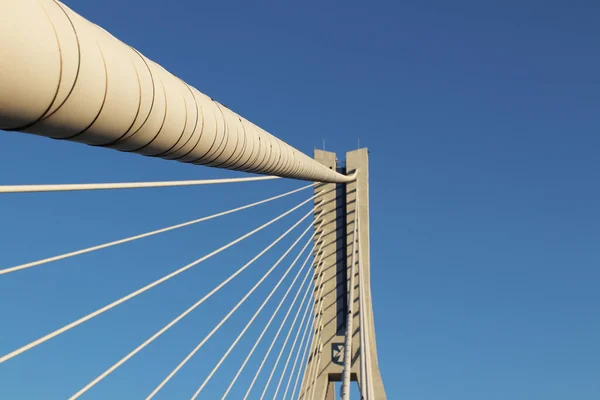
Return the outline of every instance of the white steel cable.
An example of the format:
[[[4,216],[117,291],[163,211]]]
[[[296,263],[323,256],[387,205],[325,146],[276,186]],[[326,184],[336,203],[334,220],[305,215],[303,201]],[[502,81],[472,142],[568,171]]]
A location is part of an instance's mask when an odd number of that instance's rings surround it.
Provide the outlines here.
[[[318,314],[313,315],[312,340],[309,349],[309,359],[311,362],[304,374],[301,384],[301,390],[305,382],[309,382],[312,375],[312,372],[315,367],[315,362],[317,351],[319,336],[318,336],[320,331],[319,328],[322,321],[320,314],[316,313]],[[304,389],[308,390],[311,386],[308,386]]]
[[[274,176],[264,176],[262,177],[230,178],[222,179],[191,180],[181,181],[143,182],[111,183],[68,184],[53,184],[31,185],[0,185],[0,194],[5,193],[21,193],[44,192],[78,191],[95,190],[126,189],[147,188],[189,186],[231,183],[247,182],[277,179],[280,177]]]
[[[282,383],[284,375],[287,370],[288,365],[297,343],[298,343],[298,339],[303,328],[300,328],[303,326],[304,318],[303,318],[299,326],[301,326],[297,330],[289,352],[288,351],[287,357],[276,388],[273,398],[276,398]],[[310,316],[309,320],[305,326],[304,324],[304,332],[306,329],[310,321]]]
[[[364,273],[361,259],[363,254],[360,250],[360,230],[359,233],[359,252],[358,256],[359,284],[359,312],[360,334],[360,391],[362,399],[366,400],[370,400],[369,391],[369,384],[366,369],[366,359],[367,355],[366,350],[366,322],[364,316],[365,316],[366,308],[364,302]]]
[[[308,353],[306,361],[307,366],[305,372],[302,376],[301,384],[299,389],[302,396],[305,396],[310,386],[304,387],[305,382],[309,382],[313,369],[318,368],[318,363],[320,360],[315,363],[315,359],[320,338],[320,334],[322,330],[321,326],[323,318],[322,307],[323,303],[322,300],[324,272],[324,267],[322,264],[323,257],[321,257],[321,263],[316,265],[315,268],[320,267],[319,272],[315,274],[315,280],[318,283],[314,286],[314,290],[317,294],[314,305],[315,311],[313,320],[312,339],[308,348]],[[308,365],[309,360],[311,360],[310,365]],[[305,391],[302,393],[303,387]]]
[[[287,346],[288,341],[291,335],[293,327],[295,326],[296,318],[295,318],[290,327],[283,344],[282,343],[281,349],[277,357],[274,365],[261,395],[260,400],[262,400],[265,396],[273,376],[276,370],[280,360],[283,354],[283,352]],[[310,301],[306,308],[300,321],[298,326],[302,326],[310,308]],[[274,399],[276,396],[273,396]],[[298,329],[300,328],[295,328]]]
[[[319,310],[318,336],[318,340],[315,345],[316,356],[319,355],[315,364],[314,362],[313,377],[311,386],[311,394],[310,399],[314,398],[314,392],[316,384],[316,380],[318,376],[318,369],[320,365],[321,356],[322,352],[322,343],[321,343],[323,332],[323,328],[322,324],[323,320],[323,303],[322,294],[324,285],[323,284],[323,275],[321,276],[319,297],[318,298],[320,303]]]
[[[300,387],[301,395],[303,387],[305,391],[304,394],[305,396],[310,386],[304,388],[304,384],[310,380],[310,376],[312,376],[312,372],[316,358],[316,353],[318,336],[318,329],[314,327],[319,325],[319,321],[318,316],[313,316],[312,340],[309,347],[309,352],[307,360],[307,365],[310,360],[312,362],[308,365],[306,370],[303,375]]]
[[[313,373],[314,373],[312,382],[312,386],[310,399],[313,399],[316,385],[316,381],[319,374],[318,370],[321,358],[322,350],[322,344],[318,342],[318,346],[319,346],[317,359],[316,366]]]
[[[246,400],[249,395],[269,356],[280,334],[283,329],[288,318],[293,308],[296,298],[295,298],[288,310],[281,323],[262,361],[257,370],[245,395],[244,400]],[[300,311],[309,292],[311,294],[310,298],[312,298],[314,290],[311,290],[310,284],[303,296],[298,309],[296,313],[296,319]],[[324,257],[322,252],[320,260]]]
[[[300,335],[300,328],[297,333],[286,361],[277,384],[277,389],[275,389],[275,394],[272,396],[276,398],[284,376],[290,361],[292,354],[296,353],[296,357],[294,357],[294,362],[291,369],[288,375],[288,382],[285,388],[285,392],[283,394],[283,399],[285,400],[289,389],[292,382],[292,377],[296,369],[296,365],[298,361],[298,357],[300,356],[300,349],[302,349],[302,344],[304,344],[304,339],[307,333],[310,329],[311,321],[312,317],[312,313],[310,313],[303,330],[302,337],[298,343],[298,347],[296,350],[296,344],[297,340]]]
[[[293,288],[294,282],[291,283],[276,309],[273,313],[248,354],[229,385],[222,397],[222,400],[226,398],[235,383],[244,369],[247,363],[262,340],[262,339],[278,313],[285,300]],[[304,286],[307,281],[307,279],[310,275],[311,269],[309,269],[305,275],[288,309],[287,317],[291,311]],[[299,272],[300,272],[310,258],[310,254],[305,260]],[[317,242],[322,238],[323,234],[322,232]],[[320,249],[324,246],[322,243]],[[298,275],[294,279],[294,281],[297,279]],[[286,319],[284,318],[282,325]]]
[[[353,314],[355,270],[356,266],[357,236],[358,199],[358,187],[356,190],[356,196],[354,222],[352,241],[352,253],[350,269],[350,277],[347,292],[347,304],[346,321],[344,347],[344,362],[342,375],[341,398],[343,400],[350,400],[350,391],[352,355],[353,322],[354,318]]]
[[[359,310],[360,332],[360,379],[361,381],[360,390],[362,398],[366,400],[370,400],[369,391],[370,383],[367,374],[366,364],[368,356],[366,350],[366,322],[364,317],[366,309],[364,302],[364,273],[362,269],[362,264],[360,260],[361,255],[359,251]]]
[[[312,340],[309,347],[309,352],[307,361],[308,363],[308,359],[313,359],[316,355],[316,351],[319,329],[319,327],[322,321],[322,316],[319,311],[316,310],[317,305],[318,297],[314,297],[315,299],[313,306],[314,307],[313,314],[312,323],[313,323],[311,331],[312,333]],[[315,362],[311,362],[304,374],[301,383],[301,389],[304,385],[304,382],[308,379],[310,379],[311,373]],[[318,284],[313,291],[317,293]],[[315,278],[316,277],[320,276],[320,272],[319,274],[315,274]],[[320,292],[316,295],[320,297]]]
[[[232,381],[229,385],[226,391],[221,398],[221,400],[224,400],[227,396],[235,383],[244,369],[248,361],[249,360],[264,336],[264,335],[274,318],[275,312],[261,333],[261,334],[254,344],[249,353],[244,360],[244,361],[238,370]],[[292,308],[295,303],[296,299],[303,289],[309,275],[310,270],[308,270],[298,288],[294,300],[290,306],[289,306],[288,310]],[[282,305],[284,301],[280,301],[280,305]],[[293,288],[291,285],[289,289]]]
[[[296,376],[294,386],[292,390],[291,395],[292,399],[294,398],[299,380],[303,370],[305,371],[307,366],[308,358],[308,351],[311,344],[311,340],[314,338],[314,334],[313,330],[309,328],[311,333],[313,333],[313,338],[309,335],[304,345],[304,349],[302,353],[301,361],[298,372]],[[312,320],[312,324],[314,324],[315,317],[311,314]]]
[[[316,358],[319,351],[319,341],[322,339],[320,335],[321,331],[320,325],[322,322],[322,318],[320,315],[316,317],[315,316],[314,320],[317,326],[316,328],[313,328],[313,341],[310,347],[311,350],[309,356],[311,363],[303,378],[301,387],[302,385],[303,387],[305,382],[311,382],[311,376],[313,376],[313,371],[317,371],[315,370],[318,369],[318,363],[321,361]],[[310,384],[305,388],[307,393],[309,389],[313,388]]]
[[[279,334],[285,325],[285,323],[282,323],[275,336],[272,340],[270,345],[257,370],[250,385],[247,390],[245,395],[243,399],[246,400],[248,397],[259,375],[267,360],[269,355],[275,344],[279,336]],[[310,290],[306,290],[299,304],[299,306],[296,312],[294,320],[288,329],[291,330],[293,327],[297,318],[300,314],[301,310],[303,309],[305,300],[309,299],[309,304],[312,297],[312,295],[308,297]],[[309,285],[308,289],[311,287]]]
[[[321,303],[318,300],[322,292],[320,290],[323,277],[322,272],[322,265],[318,273],[315,273],[315,280],[319,279],[314,287],[314,290],[317,295],[314,302],[313,325],[312,330],[313,334],[312,341],[310,345],[310,349],[309,358],[311,355],[314,359],[313,352],[316,356],[316,345],[317,338],[318,328],[322,320],[322,316],[316,306]],[[302,384],[307,377],[311,376],[312,368],[315,363],[311,363],[311,364],[303,377]],[[315,348],[313,351],[313,344]]]
[[[222,398],[223,400],[229,392],[256,348],[262,339],[266,331],[284,303],[292,289],[293,288],[309,260],[315,247],[314,243],[309,253],[298,270],[292,281],[276,307],[260,335],[258,339],[254,341],[253,346],[241,366],[238,370],[234,378],[228,387]],[[237,342],[242,336],[245,331],[244,329],[239,335],[219,362],[215,368],[214,371],[218,368],[225,359],[229,353],[237,343]],[[304,285],[310,269],[308,269],[305,277],[300,284],[298,291],[300,291]],[[247,326],[248,327],[251,322],[249,322]]]
[[[99,315],[160,284],[185,271],[236,244],[250,236],[260,231],[301,207],[319,195],[320,194],[316,194],[266,223],[243,235],[203,257],[157,280],[97,310],[66,325],[5,355],[0,358],[0,364],[53,338]]]
[[[314,239],[314,232],[313,234],[300,251],[296,257],[265,299],[227,350],[219,361],[194,394],[192,400],[196,399],[196,398],[208,383],[213,376],[239,341],[250,327],[284,280],[300,258],[306,249]],[[305,261],[298,270],[298,272],[290,286],[291,287],[295,282],[310,257],[310,252]]]
[[[19,265],[0,270],[0,275],[6,274],[52,262],[91,252],[144,238],[173,230],[202,222],[233,213],[285,197],[314,186],[314,184],[304,186],[298,189],[294,190],[253,203],[211,215],[171,226],[137,235],[122,239],[102,244],[71,252]]]
[[[314,220],[284,253],[263,276],[250,290],[232,309],[213,329],[171,372],[146,398],[146,400],[152,399],[161,389],[203,346],[233,314],[250,296],[292,250],[314,224]],[[312,210],[304,216],[301,221],[307,218],[312,212]]]
[[[314,351],[311,351],[311,353],[313,360],[317,355],[317,348],[319,347],[318,351],[319,357],[316,363],[312,362],[306,374],[303,378],[303,383],[306,378],[310,379],[314,370],[315,374],[318,369],[320,360],[320,351],[319,342],[322,338],[322,323],[323,317],[322,308],[323,304],[322,300],[323,284],[323,277],[324,279],[323,269],[321,268],[319,275],[319,280],[318,284],[315,289],[318,293],[318,295],[315,299],[315,308],[318,301],[319,307],[314,319],[315,325],[313,328],[315,332],[313,338],[313,342],[311,345],[311,350],[314,344]],[[307,389],[312,387],[308,385]]]
[[[366,399],[374,399],[375,397],[372,381],[372,371],[370,345],[370,331],[367,325],[366,302],[366,291],[365,287],[366,283],[364,276],[364,268],[362,262],[362,254],[360,251],[361,234],[360,233],[360,219],[358,222],[359,228],[358,232],[359,250],[359,255],[358,259],[360,275],[360,294],[362,301],[361,310],[361,314],[365,314],[363,316],[364,326],[362,321],[361,324],[361,336],[364,328],[365,356],[365,373],[366,390],[367,394]]]
[[[251,265],[286,236],[312,213],[309,212],[300,220],[293,225],[248,262],[216,287],[173,320],[158,331],[148,339],[133,350],[89,383],[83,388],[70,398],[75,399],[82,395],[136,354],[155,340],[173,326],[199,306],[237,276]]]
[[[302,351],[300,350],[303,348],[304,342],[308,332],[310,329],[312,322],[311,320],[313,316],[311,312],[309,319],[306,324],[301,337],[298,347],[297,351],[294,351],[296,355],[289,374],[288,380],[282,399],[285,400],[291,384],[299,357]],[[286,365],[283,370],[282,377],[285,372],[287,368],[288,361],[286,361]],[[292,345],[292,349],[295,349],[294,345]],[[275,391],[278,393],[278,390]],[[300,331],[297,332],[300,333]]]

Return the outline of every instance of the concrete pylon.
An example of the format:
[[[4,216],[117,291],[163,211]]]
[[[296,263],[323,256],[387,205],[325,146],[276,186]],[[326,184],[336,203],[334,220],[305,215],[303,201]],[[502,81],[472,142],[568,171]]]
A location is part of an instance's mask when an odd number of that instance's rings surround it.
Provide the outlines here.
[[[370,360],[371,388],[372,398],[365,397],[369,400],[385,400],[386,397],[378,365],[370,286],[369,241],[369,188],[368,149],[359,149],[346,153],[346,165],[339,165],[335,153],[315,149],[314,159],[329,168],[343,174],[358,171],[358,176],[356,181],[345,184],[330,183],[318,185],[315,192],[325,191],[321,201],[315,208],[315,215],[321,212],[316,221],[316,227],[322,223],[323,241],[328,244],[323,248],[322,264],[316,266],[318,273],[315,278],[315,316],[314,337],[306,367],[299,396],[303,400],[332,400],[336,398],[334,383],[342,380],[344,349],[344,339],[348,306],[348,286],[350,277],[354,230],[354,219],[357,203],[360,235],[359,251],[362,261],[365,302],[364,311],[359,308],[360,281],[356,275],[351,298],[354,303],[352,342],[351,380],[357,382],[362,387],[366,379],[360,375],[361,358],[364,353],[361,348],[361,334],[365,334],[369,341],[370,354],[365,354]],[[360,312],[365,312],[366,326],[360,326]]]

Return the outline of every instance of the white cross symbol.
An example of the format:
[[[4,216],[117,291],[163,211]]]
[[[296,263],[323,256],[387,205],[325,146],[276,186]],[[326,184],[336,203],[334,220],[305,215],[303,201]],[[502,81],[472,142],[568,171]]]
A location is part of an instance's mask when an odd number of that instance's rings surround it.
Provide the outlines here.
[[[333,343],[332,345],[333,361],[334,363],[341,364],[343,363],[344,351],[344,345],[341,343]]]

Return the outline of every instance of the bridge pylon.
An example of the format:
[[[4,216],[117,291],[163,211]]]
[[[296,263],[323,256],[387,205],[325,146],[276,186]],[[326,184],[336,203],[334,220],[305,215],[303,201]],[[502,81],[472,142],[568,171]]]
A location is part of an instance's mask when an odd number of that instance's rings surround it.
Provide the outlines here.
[[[322,261],[315,265],[314,294],[314,338],[311,346],[299,396],[303,400],[331,400],[335,398],[335,382],[342,381],[345,348],[344,344],[349,310],[352,310],[351,355],[350,380],[358,382],[364,400],[385,400],[386,396],[378,364],[370,286],[369,239],[369,187],[368,152],[365,148],[347,152],[345,165],[339,163],[335,153],[315,149],[314,159],[332,170],[345,174],[357,171],[358,175],[356,181],[345,183],[328,183],[317,185],[315,192],[323,192],[315,206],[316,226],[319,231],[314,237],[325,244],[315,259]],[[353,288],[349,288],[351,270],[355,275]],[[349,298],[354,304],[349,308]],[[355,230],[356,212],[358,222]],[[351,257],[355,248],[355,258]],[[359,299],[362,292],[364,300]],[[356,265],[352,269],[353,259]]]

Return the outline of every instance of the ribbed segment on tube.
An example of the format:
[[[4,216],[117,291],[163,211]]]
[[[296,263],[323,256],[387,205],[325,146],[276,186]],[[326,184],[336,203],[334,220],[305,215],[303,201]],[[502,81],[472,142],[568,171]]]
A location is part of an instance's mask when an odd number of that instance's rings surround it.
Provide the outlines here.
[[[330,170],[192,87],[96,25],[88,21],[57,0],[7,0],[0,3],[0,128],[93,145],[188,163],[313,181],[332,182],[346,182],[354,179]]]

